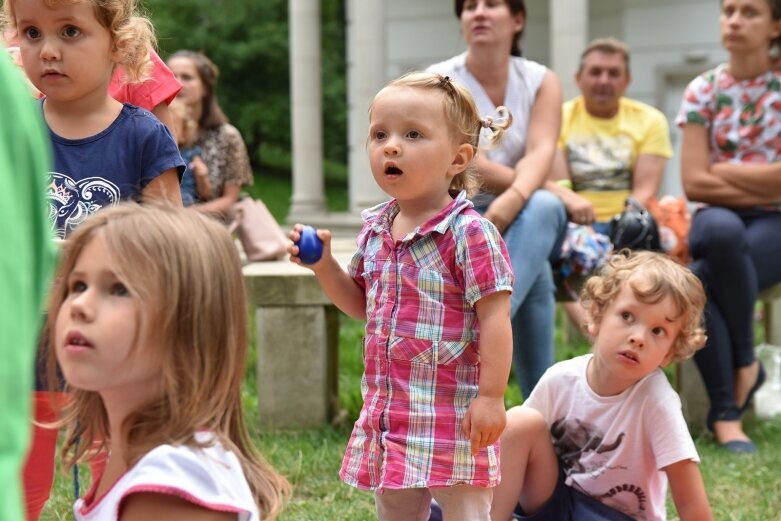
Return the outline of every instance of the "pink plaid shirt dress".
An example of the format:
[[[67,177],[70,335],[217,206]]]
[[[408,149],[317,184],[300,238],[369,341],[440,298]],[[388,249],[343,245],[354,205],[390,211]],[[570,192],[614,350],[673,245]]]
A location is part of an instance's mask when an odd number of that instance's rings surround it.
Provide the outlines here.
[[[349,265],[349,274],[365,289],[367,300],[367,321],[363,346],[364,372],[362,379],[363,408],[354,426],[339,475],[345,483],[362,489],[444,487],[462,484],[485,487],[496,486],[499,479],[498,444],[481,450],[476,457],[471,456],[469,438],[462,432],[461,423],[471,402],[477,396],[479,371],[479,326],[474,305],[481,298],[500,291],[512,292],[513,272],[504,242],[492,223],[477,214],[463,191],[442,211],[398,242],[391,238],[391,224],[399,209],[395,199],[363,212],[364,226],[357,240],[358,249]]]

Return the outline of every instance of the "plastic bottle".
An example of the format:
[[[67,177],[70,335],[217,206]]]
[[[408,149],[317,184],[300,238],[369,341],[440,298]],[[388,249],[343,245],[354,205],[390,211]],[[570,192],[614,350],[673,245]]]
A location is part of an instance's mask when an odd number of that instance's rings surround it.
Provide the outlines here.
[[[754,397],[754,408],[756,416],[763,419],[771,419],[777,415],[781,414],[781,346],[777,346],[766,344],[762,344],[756,348],[757,357],[764,366],[767,376],[766,380],[764,385],[758,389]]]

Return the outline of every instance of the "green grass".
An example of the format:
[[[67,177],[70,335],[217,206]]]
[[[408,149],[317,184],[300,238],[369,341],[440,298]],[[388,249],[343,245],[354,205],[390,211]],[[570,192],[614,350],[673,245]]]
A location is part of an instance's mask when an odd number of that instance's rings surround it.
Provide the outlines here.
[[[249,362],[244,391],[244,403],[248,421],[258,446],[272,464],[288,477],[296,490],[293,499],[279,521],[304,521],[341,520],[358,521],[375,519],[372,494],[356,490],[341,483],[337,475],[345,445],[349,436],[350,424],[327,425],[311,430],[266,432],[259,429],[253,360]],[[759,454],[750,456],[735,456],[725,453],[706,435],[696,436],[695,441],[702,460],[701,468],[716,520],[755,521],[781,520],[781,417],[771,422],[761,422],[750,417],[746,420],[746,430],[759,447]],[[349,418],[356,418],[361,405],[359,382],[362,366],[360,355],[361,323],[342,317],[340,336],[340,401]],[[52,498],[42,516],[43,520],[71,520],[70,511],[73,499],[72,476],[58,474]],[[563,344],[560,327],[557,331],[558,359],[584,353],[589,347],[582,339]],[[505,399],[508,406],[520,403],[520,391],[511,381]],[[668,501],[668,519],[677,519],[672,503]],[[82,488],[87,486],[87,472],[82,471]]]

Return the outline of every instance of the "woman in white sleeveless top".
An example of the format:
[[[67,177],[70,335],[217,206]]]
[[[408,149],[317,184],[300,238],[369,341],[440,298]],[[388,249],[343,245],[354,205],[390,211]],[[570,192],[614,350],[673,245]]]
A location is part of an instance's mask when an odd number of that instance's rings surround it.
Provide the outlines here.
[[[475,206],[497,226],[506,241],[516,278],[512,296],[513,354],[514,371],[524,397],[528,396],[542,374],[553,362],[553,340],[555,305],[554,283],[549,258],[557,258],[566,225],[566,214],[562,203],[555,195],[541,189],[548,175],[560,130],[562,97],[560,82],[554,73],[543,66],[520,56],[519,41],[525,25],[526,11],[524,0],[455,0],[455,9],[467,47],[466,52],[443,62],[430,66],[428,70],[447,76],[465,85],[471,92],[481,114],[492,114],[499,105],[505,105],[513,115],[513,123],[501,147],[479,153],[476,163],[484,181],[483,193],[474,198]]]

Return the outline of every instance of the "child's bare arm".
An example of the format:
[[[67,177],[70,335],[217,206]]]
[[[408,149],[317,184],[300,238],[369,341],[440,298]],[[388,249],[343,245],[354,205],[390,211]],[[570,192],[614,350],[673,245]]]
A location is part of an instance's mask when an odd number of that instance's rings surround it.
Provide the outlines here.
[[[176,131],[176,127],[173,116],[166,102],[161,102],[152,109],[151,111],[168,129],[171,133],[175,141],[177,140]]]
[[[165,171],[147,184],[142,193],[142,202],[159,201],[166,201],[175,206],[183,207],[179,185],[177,170],[173,168]]]
[[[512,352],[512,336],[510,318],[510,298],[508,292],[497,292],[481,299],[475,304],[480,327],[480,372],[478,396],[471,404],[462,425],[464,431],[471,439],[472,454],[476,454],[479,449],[494,444],[505,427],[506,419],[504,404],[504,393],[509,376]]]
[[[200,200],[205,201],[211,198],[212,192],[212,185],[208,177],[208,168],[200,155],[193,156],[193,158],[189,166],[195,180],[196,184],[197,193]]]
[[[683,460],[664,468],[668,478],[672,495],[679,517],[681,521],[709,521],[713,519],[711,510],[700,471],[698,466],[693,460]]]
[[[294,244],[288,247],[291,262],[301,265],[313,271],[326,295],[338,308],[351,317],[360,320],[366,320],[366,298],[364,290],[354,281],[333,256],[331,250],[331,231],[320,229],[317,234],[323,244],[322,255],[318,261],[312,264],[305,264],[300,260],[298,247]],[[299,241],[302,224],[296,224],[288,236],[293,242]]]

